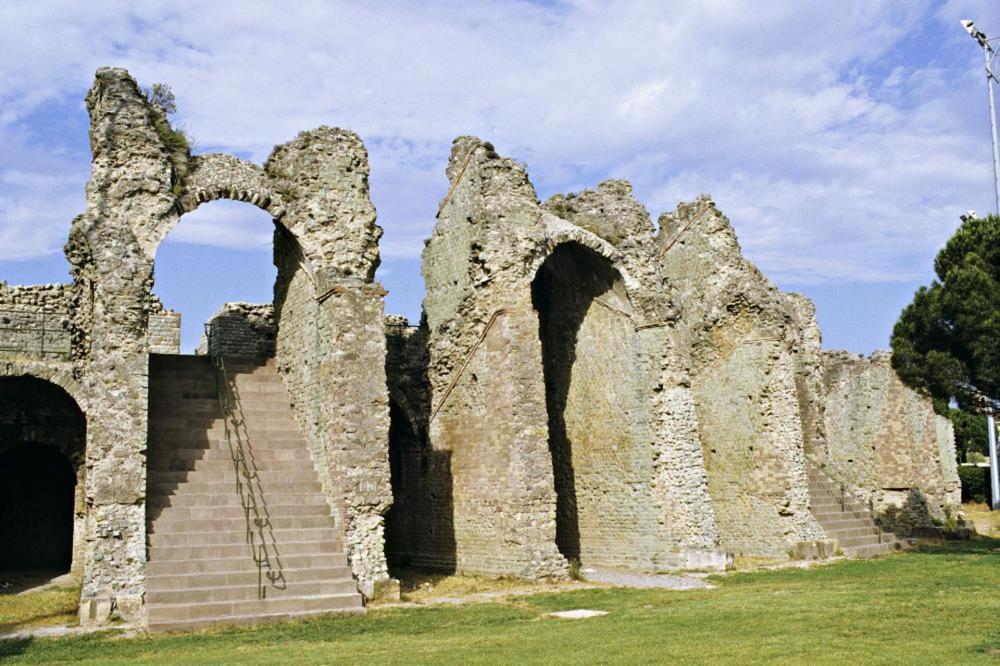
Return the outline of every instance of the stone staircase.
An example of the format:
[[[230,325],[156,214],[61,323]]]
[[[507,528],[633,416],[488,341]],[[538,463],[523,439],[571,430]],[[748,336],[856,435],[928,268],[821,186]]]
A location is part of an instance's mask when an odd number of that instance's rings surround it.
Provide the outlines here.
[[[878,530],[873,513],[862,503],[847,493],[842,493],[840,486],[810,461],[807,465],[811,511],[830,539],[835,539],[846,556],[856,558],[867,558],[904,549],[908,546],[907,542],[900,540],[894,533]]]
[[[363,603],[344,552],[342,530],[336,527],[304,440],[293,417],[289,398],[272,360],[225,359],[226,370],[238,390],[250,443],[248,458],[260,477],[260,514],[269,518],[271,529],[262,531],[271,567],[259,570],[247,541],[246,501],[237,489],[237,473],[226,437],[211,359],[204,356],[152,355],[150,362],[150,398],[147,497],[148,558],[146,581],[147,620],[150,631],[181,629],[216,623],[250,624],[334,612],[364,612]]]

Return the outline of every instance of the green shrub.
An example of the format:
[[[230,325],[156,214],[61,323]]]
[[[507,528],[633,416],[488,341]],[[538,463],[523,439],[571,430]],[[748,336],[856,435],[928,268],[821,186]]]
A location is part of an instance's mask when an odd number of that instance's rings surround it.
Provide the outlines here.
[[[961,502],[987,503],[990,497],[990,486],[989,467],[967,466],[960,466],[958,470],[961,486]]]
[[[901,537],[909,537],[917,528],[935,527],[934,521],[931,515],[926,497],[919,489],[911,488],[908,492],[907,497],[902,507],[890,506],[877,516],[878,525],[886,530],[890,531]]]

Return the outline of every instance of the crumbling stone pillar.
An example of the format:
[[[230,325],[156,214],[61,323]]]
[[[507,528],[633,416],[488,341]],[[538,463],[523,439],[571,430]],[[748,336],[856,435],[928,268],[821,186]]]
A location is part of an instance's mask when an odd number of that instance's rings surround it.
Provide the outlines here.
[[[122,69],[100,69],[86,101],[91,120],[92,175],[87,187],[88,209],[74,221],[66,251],[72,268],[77,293],[75,368],[89,396],[88,411],[92,426],[87,432],[86,482],[87,520],[80,621],[101,623],[114,616],[129,621],[142,621],[145,553],[145,453],[146,449],[149,292],[152,284],[152,258],[141,242],[142,232],[175,217],[172,188],[179,176],[177,165],[171,162],[162,134],[163,113],[149,105],[133,80]]]
[[[384,290],[373,279],[379,261],[378,240],[382,232],[375,222],[375,211],[368,194],[368,162],[366,150],[356,134],[341,129],[319,128],[275,148],[265,168],[284,204],[281,230],[276,233],[276,263],[279,273],[276,289],[277,359],[320,471],[320,477],[344,528],[349,560],[364,593],[371,596],[388,575],[384,550],[384,515],[391,503],[388,460],[388,393],[384,369],[385,347],[383,300]]]
[[[801,400],[809,407],[810,368],[801,358],[803,343],[798,324],[806,305],[783,294],[743,257],[731,225],[706,196],[660,217],[659,241],[664,274],[675,287],[681,311],[680,328],[691,361],[692,385],[698,417],[698,428],[721,542],[728,552],[786,559],[799,542],[823,539],[823,532],[810,513],[802,424],[818,418],[812,410],[803,420]],[[818,431],[810,428],[810,438],[815,439]]]

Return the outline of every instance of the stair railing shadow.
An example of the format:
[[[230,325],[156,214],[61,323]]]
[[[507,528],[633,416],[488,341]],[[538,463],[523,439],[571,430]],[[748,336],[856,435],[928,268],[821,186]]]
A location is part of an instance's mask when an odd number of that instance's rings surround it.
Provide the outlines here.
[[[254,455],[238,388],[234,378],[230,377],[223,356],[209,353],[214,370],[223,419],[225,436],[236,474],[236,484],[246,521],[246,541],[258,571],[258,599],[266,599],[267,580],[273,588],[283,590],[287,588],[276,539]]]

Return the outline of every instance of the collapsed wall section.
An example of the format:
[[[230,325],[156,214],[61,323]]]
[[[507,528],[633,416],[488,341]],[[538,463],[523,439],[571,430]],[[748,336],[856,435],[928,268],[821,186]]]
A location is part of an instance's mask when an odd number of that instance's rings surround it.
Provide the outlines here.
[[[822,531],[809,511],[799,379],[803,372],[798,306],[794,304],[743,257],[731,225],[706,196],[661,217],[657,239],[664,273],[676,289],[681,314],[679,326],[691,359],[692,385],[709,488],[723,547],[731,553],[786,558],[799,542],[823,539]]]
[[[824,356],[826,398],[827,462],[833,472],[862,497],[881,510],[891,505],[902,506],[909,489],[914,488],[924,493],[935,516],[943,519],[946,512],[956,512],[960,505],[960,484],[958,480],[953,428],[946,418],[935,413],[930,399],[920,395],[903,384],[891,366],[891,355],[885,352],[877,352],[868,357],[841,351],[827,351]]]

